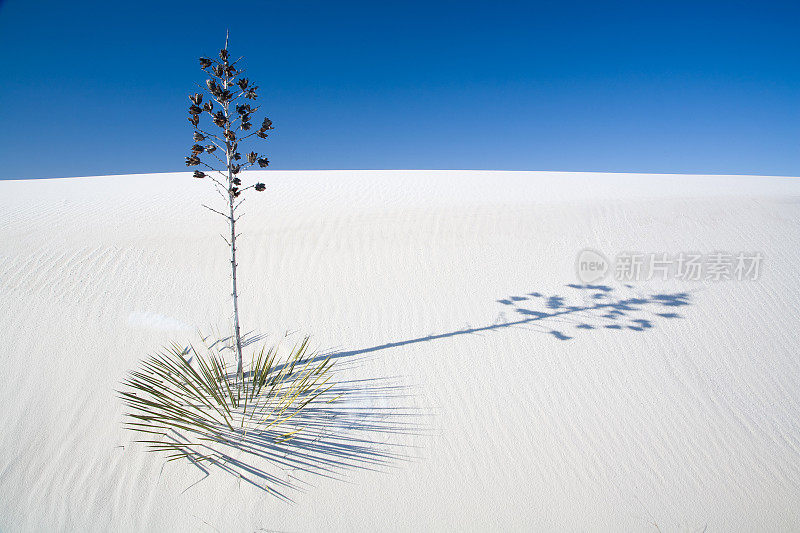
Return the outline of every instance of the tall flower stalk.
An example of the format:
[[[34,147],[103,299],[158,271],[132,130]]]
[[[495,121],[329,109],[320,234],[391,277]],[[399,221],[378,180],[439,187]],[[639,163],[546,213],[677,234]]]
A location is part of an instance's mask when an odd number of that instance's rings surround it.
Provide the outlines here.
[[[270,161],[253,150],[242,156],[244,142],[253,137],[267,139],[269,130],[273,129],[272,121],[265,117],[259,129],[252,131],[252,117],[261,106],[252,107],[249,102],[256,100],[258,87],[254,85],[244,76],[245,70],[239,67],[241,57],[232,62],[228,49],[228,35],[217,58],[199,57],[200,68],[209,76],[200,92],[190,95],[189,120],[194,129],[193,138],[195,143],[185,161],[187,166],[202,167],[194,171],[194,178],[203,179],[208,178],[225,202],[225,207],[218,209],[203,204],[204,207],[226,219],[230,230],[228,236],[221,235],[229,247],[231,255],[232,295],[234,326],[234,346],[237,359],[237,379],[240,384],[243,378],[242,343],[241,339],[237,281],[237,239],[240,235],[236,230],[236,223],[243,214],[239,211],[244,199],[241,195],[250,188],[262,193],[266,187],[264,183],[259,182],[246,186],[242,183],[241,172],[256,165],[265,169]],[[201,118],[208,118],[211,123],[208,127],[200,127]],[[204,103],[204,94],[209,97]]]

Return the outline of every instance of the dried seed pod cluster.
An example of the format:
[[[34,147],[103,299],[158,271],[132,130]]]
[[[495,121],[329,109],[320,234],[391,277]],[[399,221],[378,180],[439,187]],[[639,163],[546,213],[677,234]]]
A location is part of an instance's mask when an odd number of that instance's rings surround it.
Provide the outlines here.
[[[232,62],[227,45],[218,53],[218,58],[206,57],[199,58],[200,67],[209,76],[205,83],[205,91],[209,97],[204,102],[204,94],[199,92],[189,95],[188,119],[194,128],[193,139],[195,143],[190,149],[191,153],[186,158],[186,166],[204,166],[208,171],[193,173],[196,178],[213,177],[216,185],[232,199],[237,197],[245,190],[253,188],[259,191],[265,190],[266,185],[259,183],[243,188],[238,174],[256,165],[261,168],[267,168],[269,159],[251,150],[243,162],[238,145],[252,137],[267,139],[269,130],[273,130],[273,122],[268,118],[263,118],[261,126],[253,131],[252,117],[260,108],[251,104],[258,96],[258,87],[243,76],[244,70],[239,67],[240,58]],[[200,124],[203,117],[207,117],[215,128],[204,129]],[[210,144],[198,144],[204,141]]]

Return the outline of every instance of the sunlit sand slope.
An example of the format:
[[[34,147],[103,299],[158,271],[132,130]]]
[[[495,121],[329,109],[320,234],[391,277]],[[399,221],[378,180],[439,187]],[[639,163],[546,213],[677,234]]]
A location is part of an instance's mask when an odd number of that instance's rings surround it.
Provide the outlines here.
[[[0,530],[206,531],[551,530],[798,530],[800,523],[800,181],[794,178],[454,171],[317,171],[260,173],[268,191],[250,194],[243,207],[240,248],[241,313],[250,351],[262,344],[311,333],[316,350],[335,353],[337,379],[347,391],[326,419],[342,438],[339,447],[320,448],[304,467],[302,446],[279,449],[286,462],[227,470],[172,462],[144,451],[121,426],[124,410],[115,393],[121,379],[144,357],[169,342],[198,342],[197,329],[215,339],[227,335],[231,316],[224,220],[199,206],[219,200],[209,184],[186,173],[0,182]],[[586,287],[576,279],[575,257],[588,247],[613,260],[623,254],[761,254],[758,279],[615,278],[616,271]]]

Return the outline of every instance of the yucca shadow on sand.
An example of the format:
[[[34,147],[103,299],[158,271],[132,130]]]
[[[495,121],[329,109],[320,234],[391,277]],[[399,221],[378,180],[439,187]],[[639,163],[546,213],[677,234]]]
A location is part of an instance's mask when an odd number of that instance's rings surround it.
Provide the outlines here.
[[[569,341],[580,331],[602,329],[643,332],[655,327],[658,320],[678,319],[683,317],[674,309],[691,305],[691,295],[687,292],[637,294],[629,297],[618,297],[615,289],[606,285],[580,284],[566,284],[566,294],[546,295],[539,292],[532,292],[500,299],[495,302],[505,306],[499,313],[496,320],[491,324],[424,336],[355,350],[337,352],[334,357],[350,357],[386,349],[458,336],[499,330],[516,327],[528,327],[549,335],[560,341]],[[507,318],[508,311],[520,317],[516,320]],[[634,292],[635,288],[627,284],[624,288]]]
[[[249,433],[238,431],[225,446],[201,443],[189,435],[174,429],[164,436],[172,442],[191,446],[192,452],[185,457],[204,474],[201,478],[185,488],[184,492],[208,478],[214,467],[287,502],[293,502],[292,494],[313,487],[316,476],[345,481],[347,471],[358,470],[386,471],[412,459],[411,446],[400,436],[419,435],[427,432],[422,413],[418,409],[408,406],[411,390],[394,378],[342,379],[338,376],[348,375],[354,361],[338,360],[332,367],[334,384],[323,396],[334,401],[310,402],[292,418],[293,427],[303,427],[290,440],[281,441],[282,430]],[[243,336],[243,346],[254,345],[268,336],[249,333]],[[230,350],[230,337],[211,340],[211,345],[223,351]],[[310,360],[312,364],[331,355],[319,353],[299,362],[298,367]],[[285,365],[275,365],[272,372],[279,373]]]
[[[230,453],[218,453],[213,465],[286,501],[292,501],[291,492],[311,487],[315,475],[342,480],[348,470],[363,469],[384,471],[411,458],[407,436],[429,434],[426,413],[409,405],[412,392],[393,378],[337,380],[331,394],[339,399],[335,402],[308,406],[297,415],[304,430],[290,441],[279,444],[272,434],[242,436]],[[691,295],[686,292],[641,294],[630,286],[625,286],[634,296],[622,297],[610,286],[567,284],[563,294],[546,295],[537,291],[495,300],[502,307],[494,323],[352,350],[323,353],[313,356],[312,362],[329,357],[335,361],[335,375],[348,375],[347,371],[380,350],[464,335],[521,327],[544,333],[559,341],[569,341],[578,334],[600,329],[643,333],[656,327],[657,321],[683,318],[676,309],[691,305]],[[261,341],[266,337],[249,332],[243,339],[245,347]],[[210,475],[207,463],[194,462],[206,475],[187,489]],[[215,340],[224,349],[229,349],[230,337]],[[173,431],[170,437],[177,440],[185,438]]]

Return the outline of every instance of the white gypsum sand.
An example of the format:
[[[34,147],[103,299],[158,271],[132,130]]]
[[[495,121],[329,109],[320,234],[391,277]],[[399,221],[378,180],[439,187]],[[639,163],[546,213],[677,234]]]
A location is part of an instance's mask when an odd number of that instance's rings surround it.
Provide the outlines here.
[[[121,426],[123,408],[115,392],[126,373],[167,342],[197,342],[193,329],[226,331],[231,317],[227,247],[218,236],[225,224],[198,204],[215,200],[214,191],[185,173],[0,182],[0,328],[3,337],[0,417],[0,530],[152,531],[505,530],[788,530],[800,528],[800,223],[800,180],[770,177],[463,171],[273,171],[259,174],[269,189],[246,200],[240,249],[242,327],[255,346],[280,339],[286,331],[310,335],[317,350],[337,352],[336,379],[350,384],[331,425],[344,434],[366,419],[358,434],[315,462],[331,469],[325,476],[294,465],[270,470],[294,504],[220,469],[173,462],[144,451]],[[760,252],[764,258],[758,281],[638,281],[630,287],[608,278],[608,290],[575,289],[575,257],[585,246],[604,252]],[[370,467],[368,454],[383,450],[391,457]],[[596,304],[634,298],[635,304],[607,308]]]

